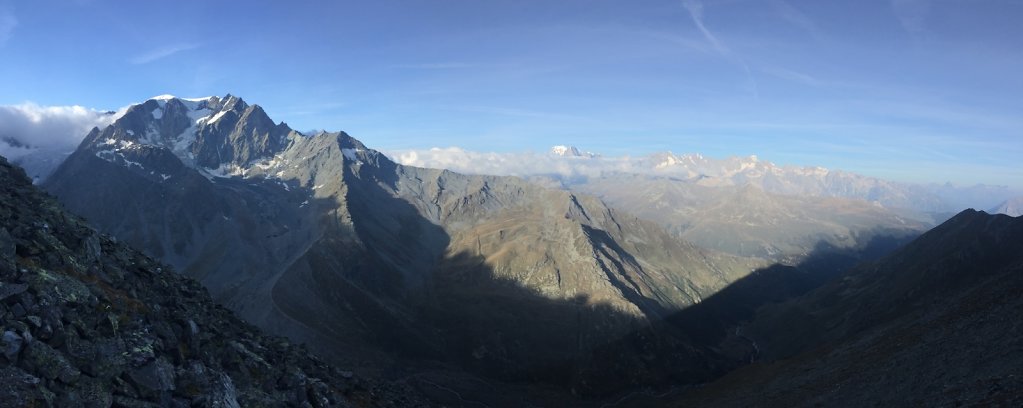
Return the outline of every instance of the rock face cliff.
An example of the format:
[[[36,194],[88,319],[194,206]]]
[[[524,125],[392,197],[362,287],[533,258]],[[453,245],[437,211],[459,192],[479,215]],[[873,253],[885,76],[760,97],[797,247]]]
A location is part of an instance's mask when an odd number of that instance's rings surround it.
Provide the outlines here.
[[[411,358],[442,361],[504,379],[541,380],[566,384],[579,381],[577,365],[594,347],[698,301],[759,266],[758,262],[701,250],[650,223],[612,209],[593,197],[546,189],[516,178],[476,176],[399,165],[342,132],[303,135],[271,120],[261,108],[232,96],[195,99],[159,98],[132,107],[109,127],[94,130],[44,185],[68,207],[110,233],[202,281],[216,298],[254,324],[312,345],[333,359],[375,370],[393,359]]]
[[[34,187],[23,171],[0,157],[0,350],[0,406],[131,407],[160,406],[330,406],[421,405],[414,393],[398,387],[373,384],[327,364],[281,337],[269,337],[214,302],[198,281],[176,274],[172,269],[92,229],[82,220],[65,212],[55,200]]]

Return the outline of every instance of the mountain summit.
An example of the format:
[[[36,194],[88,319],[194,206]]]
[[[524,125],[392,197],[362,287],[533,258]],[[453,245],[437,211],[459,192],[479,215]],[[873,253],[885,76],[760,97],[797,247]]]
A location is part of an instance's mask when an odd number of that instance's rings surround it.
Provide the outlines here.
[[[271,156],[282,149],[292,130],[282,123],[276,125],[258,105],[249,106],[243,99],[228,94],[222,98],[214,97],[186,99],[163,95],[131,107],[115,122],[116,126],[93,130],[81,144],[100,158],[113,163],[138,163],[137,157],[156,148],[172,153],[185,164],[206,174],[222,174],[226,170],[245,167],[255,160]]]
[[[580,151],[577,147],[573,146],[561,145],[557,145],[550,148],[550,153],[555,156],[566,157],[586,157],[591,158],[600,157],[600,155],[595,153],[589,152],[584,152]]]

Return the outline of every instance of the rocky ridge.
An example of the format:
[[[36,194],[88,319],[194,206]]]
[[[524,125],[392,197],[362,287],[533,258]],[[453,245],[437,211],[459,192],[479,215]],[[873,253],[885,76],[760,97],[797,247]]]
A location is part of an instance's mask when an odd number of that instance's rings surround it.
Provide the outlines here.
[[[319,360],[283,338],[267,336],[213,301],[199,283],[92,229],[83,220],[65,213],[56,201],[36,189],[22,171],[0,158],[0,350],[0,406],[121,406],[126,407],[183,406],[237,407],[242,406],[334,406],[421,405],[414,393],[401,387],[368,382]]]

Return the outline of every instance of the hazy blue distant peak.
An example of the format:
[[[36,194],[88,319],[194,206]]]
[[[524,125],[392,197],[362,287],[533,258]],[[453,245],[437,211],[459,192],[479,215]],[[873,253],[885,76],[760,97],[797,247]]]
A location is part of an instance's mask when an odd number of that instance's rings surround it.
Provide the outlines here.
[[[991,209],[990,213],[998,213],[1016,217],[1023,215],[1023,196],[1019,196],[1008,199],[992,209]]]

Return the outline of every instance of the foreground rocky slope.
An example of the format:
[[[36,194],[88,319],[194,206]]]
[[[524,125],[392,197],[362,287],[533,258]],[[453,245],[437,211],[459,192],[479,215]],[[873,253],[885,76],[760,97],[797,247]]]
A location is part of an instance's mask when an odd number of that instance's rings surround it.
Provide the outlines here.
[[[863,406],[872,405],[883,406],[1020,406],[1023,402],[1023,321],[1019,317],[1023,307],[1023,219],[967,210],[877,263],[863,265],[842,278],[794,300],[762,309],[744,331],[759,345],[761,362],[734,372],[708,386],[695,390],[678,401],[678,406]]]
[[[408,389],[371,384],[316,359],[283,338],[265,336],[213,302],[202,285],[88,227],[81,219],[64,213],[57,202],[34,188],[23,172],[0,157],[0,352],[0,406],[125,407],[173,406],[243,407],[421,405]]]

